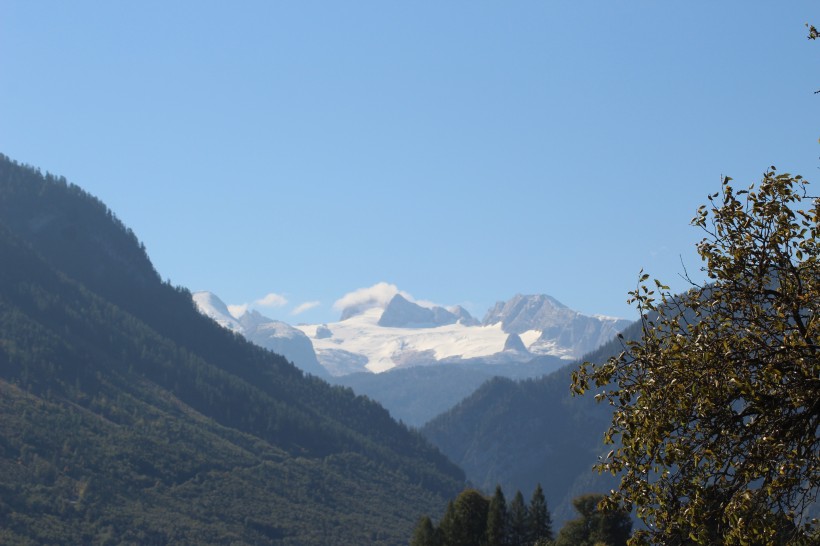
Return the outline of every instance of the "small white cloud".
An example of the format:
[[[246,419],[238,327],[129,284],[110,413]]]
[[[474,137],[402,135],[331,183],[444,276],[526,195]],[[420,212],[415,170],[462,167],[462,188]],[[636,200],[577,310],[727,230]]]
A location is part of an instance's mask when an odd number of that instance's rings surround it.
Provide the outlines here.
[[[274,293],[270,293],[260,299],[255,301],[254,304],[255,305],[263,307],[281,307],[286,305],[288,301],[284,296]]]
[[[345,295],[333,304],[333,308],[338,311],[342,311],[349,308],[355,308],[364,309],[376,307],[385,307],[396,294],[400,294],[407,299],[413,301],[410,295],[398,289],[396,285],[380,282],[370,287],[358,289]]]
[[[235,318],[239,318],[247,312],[249,305],[247,304],[234,304],[232,305],[227,305],[228,310],[231,315]]]
[[[291,315],[298,315],[306,311],[316,307],[320,305],[320,301],[308,301],[310,302],[305,302],[299,305],[292,310]]]

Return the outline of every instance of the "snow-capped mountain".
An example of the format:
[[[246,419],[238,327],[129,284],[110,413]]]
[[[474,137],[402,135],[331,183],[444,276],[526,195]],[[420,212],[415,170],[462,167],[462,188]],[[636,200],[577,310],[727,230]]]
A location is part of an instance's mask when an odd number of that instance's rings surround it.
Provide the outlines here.
[[[595,349],[611,339],[630,324],[628,320],[602,316],[587,316],[572,310],[550,296],[544,295],[518,295],[505,302],[498,302],[487,314],[482,322],[483,325],[501,324],[503,331],[513,334],[522,334],[534,331],[540,332],[538,338],[527,347],[530,351],[537,354],[551,354],[557,346],[569,350],[574,356],[579,357]]]
[[[220,325],[237,333],[242,333],[243,327],[239,322],[230,312],[226,304],[213,293],[205,291],[193,293],[192,297],[200,313],[209,317]]]
[[[381,326],[380,321],[386,310],[374,307],[335,323],[320,325],[302,325],[298,326],[312,341],[319,359],[333,376],[360,371],[382,372],[400,366],[430,365],[445,361],[461,360],[489,356],[503,351],[508,335],[499,325],[481,326],[468,326],[458,321],[438,326],[413,323],[409,326]],[[354,354],[356,359],[349,360]]]
[[[546,295],[517,295],[508,301],[497,303],[480,323],[461,307],[445,307],[417,301],[394,286],[381,283],[370,290],[364,289],[339,300],[340,321],[331,323],[291,326],[265,317],[252,310],[236,318],[217,297],[207,291],[193,295],[201,312],[258,344],[285,355],[301,368],[316,374],[315,367],[321,364],[322,370],[335,377],[365,371],[378,373],[400,367],[457,363],[492,365],[530,362],[541,355],[570,360],[577,358],[615,336],[629,321],[607,317],[582,315]]]
[[[251,342],[284,356],[302,370],[317,376],[324,377],[328,375],[326,370],[319,362],[310,339],[301,331],[284,322],[278,321],[268,318],[253,310],[247,310],[237,317],[233,316],[225,303],[215,295],[209,292],[195,292],[192,298],[201,313],[211,318],[224,327],[242,335]]]
[[[427,307],[411,302],[400,294],[396,294],[390,301],[379,318],[378,325],[385,327],[400,327],[415,328],[434,327],[454,324],[458,322],[468,326],[478,325],[478,321],[471,316],[466,310],[459,306],[455,306],[452,310],[439,306]]]

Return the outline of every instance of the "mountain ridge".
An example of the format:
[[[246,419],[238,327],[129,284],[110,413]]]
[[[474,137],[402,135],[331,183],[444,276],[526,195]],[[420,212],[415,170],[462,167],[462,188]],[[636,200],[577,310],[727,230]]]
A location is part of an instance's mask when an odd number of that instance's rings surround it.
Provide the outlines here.
[[[609,317],[585,315],[569,308],[547,295],[517,295],[490,308],[481,324],[460,306],[446,307],[416,301],[393,285],[381,284],[352,293],[358,297],[342,308],[342,320],[332,323],[295,325],[311,343],[318,366],[302,338],[302,357],[289,350],[287,340],[277,340],[272,328],[266,337],[251,338],[252,331],[242,326],[219,298],[212,294],[206,297],[219,300],[218,309],[205,303],[206,296],[198,296],[200,310],[228,328],[241,333],[264,347],[283,352],[300,367],[316,375],[331,377],[366,371],[380,373],[394,368],[454,364],[495,365],[501,363],[525,363],[538,356],[554,356],[569,361],[601,345],[616,335],[629,321]],[[259,315],[258,322],[279,322]]]
[[[311,342],[304,333],[284,322],[271,319],[252,309],[246,310],[237,317],[232,315],[227,305],[213,293],[202,291],[192,293],[192,298],[199,312],[212,319],[221,326],[241,335],[255,344],[283,356],[303,371],[326,379],[329,375],[324,367],[320,365]]]
[[[17,164],[2,155],[0,163],[0,407],[5,418],[0,422],[0,542],[69,544],[90,542],[307,544],[404,543],[419,513],[438,512],[463,483],[463,473],[418,434],[394,422],[383,407],[300,371],[283,358],[252,344],[198,312],[189,291],[162,282],[135,236],[99,201],[63,180]]]

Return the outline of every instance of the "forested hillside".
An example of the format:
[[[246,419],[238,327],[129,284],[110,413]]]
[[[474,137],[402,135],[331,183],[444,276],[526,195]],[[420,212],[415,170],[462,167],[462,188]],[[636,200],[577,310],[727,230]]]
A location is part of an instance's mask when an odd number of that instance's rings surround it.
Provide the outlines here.
[[[463,473],[418,434],[398,424],[378,404],[301,372],[281,357],[250,344],[197,313],[188,291],[162,282],[137,239],[103,204],[76,187],[0,156],[0,413],[0,543],[169,543],[304,544],[403,543],[420,513],[437,513],[463,485]]]
[[[601,476],[592,471],[592,465],[608,450],[603,444],[603,434],[610,422],[611,414],[609,406],[596,404],[592,398],[573,397],[570,390],[571,374],[578,366],[572,364],[542,378],[519,381],[497,378],[485,383],[474,393],[449,411],[432,420],[421,429],[422,433],[465,470],[468,480],[485,491],[491,491],[498,483],[506,490],[531,490],[541,483],[558,527],[573,516],[572,498],[587,493],[608,491],[615,483],[611,476]],[[621,341],[616,339],[585,357],[589,361],[600,362],[621,351]],[[638,335],[640,326],[637,322],[623,333],[628,338]]]

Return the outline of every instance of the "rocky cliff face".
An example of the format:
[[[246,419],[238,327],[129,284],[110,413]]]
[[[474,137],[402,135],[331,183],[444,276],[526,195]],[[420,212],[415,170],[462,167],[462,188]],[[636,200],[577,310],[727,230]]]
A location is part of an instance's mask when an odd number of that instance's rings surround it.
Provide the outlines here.
[[[487,314],[482,322],[485,326],[500,323],[504,331],[513,334],[522,334],[529,331],[541,331],[537,340],[530,345],[529,351],[535,354],[544,354],[557,347],[567,348],[575,355],[580,356],[595,349],[613,338],[617,333],[630,324],[629,320],[606,317],[584,315],[567,307],[552,297],[545,295],[522,295],[518,294],[506,302],[498,302]]]
[[[459,306],[452,311],[440,306],[430,307],[425,307],[409,301],[400,294],[396,294],[388,304],[378,322],[378,326],[389,327],[418,328],[423,327],[436,327],[461,322],[467,326],[477,322],[466,310]]]

